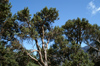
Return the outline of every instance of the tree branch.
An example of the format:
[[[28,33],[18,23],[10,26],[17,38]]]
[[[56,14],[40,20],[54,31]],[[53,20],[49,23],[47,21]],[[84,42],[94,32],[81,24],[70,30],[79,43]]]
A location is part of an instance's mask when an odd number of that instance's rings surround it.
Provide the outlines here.
[[[48,38],[48,40],[46,44],[46,51],[48,48],[48,46],[50,38]]]
[[[95,40],[100,43],[100,40],[99,39]]]
[[[33,57],[28,53],[27,54],[28,56],[35,61],[41,66],[43,65],[38,61],[38,60]]]
[[[40,51],[40,47],[39,47],[37,39],[35,39],[37,49]]]
[[[28,56],[32,58],[30,59],[36,60],[34,61],[38,62],[38,60],[31,56],[30,53],[27,53]]]
[[[38,50],[35,50],[31,51],[31,53],[36,51],[39,52]]]
[[[42,39],[42,45],[43,51],[45,47],[44,46],[44,27],[42,25],[42,36],[43,34]]]
[[[35,39],[36,45],[38,50],[33,50],[33,52],[36,51],[39,53],[40,60],[42,64],[44,64],[41,51],[40,47],[39,47],[37,39]]]
[[[87,42],[86,44],[97,51],[100,52],[100,50],[99,50],[96,48],[95,48],[92,46]]]
[[[47,62],[47,51],[50,38],[48,38],[48,40],[46,44],[46,48],[44,49],[45,57],[45,62]]]

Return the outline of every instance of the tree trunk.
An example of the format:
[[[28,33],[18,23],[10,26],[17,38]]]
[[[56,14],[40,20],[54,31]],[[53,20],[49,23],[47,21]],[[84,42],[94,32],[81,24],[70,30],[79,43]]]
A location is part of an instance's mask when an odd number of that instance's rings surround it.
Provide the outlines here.
[[[44,52],[45,54],[45,63],[44,61],[45,66],[48,66],[47,55],[47,51],[46,48]]]
[[[45,64],[44,62],[45,65],[43,66],[48,66],[48,64],[45,60]]]
[[[47,52],[49,40],[48,41],[46,44],[46,45],[45,47],[44,38],[44,27],[42,25],[42,35],[43,33],[42,40],[42,46],[44,53],[44,66],[48,66],[47,56]]]

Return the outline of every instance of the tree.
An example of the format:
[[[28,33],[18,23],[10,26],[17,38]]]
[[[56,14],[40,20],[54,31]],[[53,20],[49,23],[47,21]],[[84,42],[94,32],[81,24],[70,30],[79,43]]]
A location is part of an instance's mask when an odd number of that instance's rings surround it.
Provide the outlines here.
[[[13,25],[16,25],[15,20],[16,19],[14,15],[13,17],[10,11],[11,5],[9,2],[9,0],[0,0],[0,65],[5,66],[9,65],[7,66],[14,66],[12,65],[18,66],[18,65],[14,57],[14,53],[15,52],[11,51],[12,50],[8,47],[13,43],[9,44],[12,40],[12,43],[15,39],[14,38],[14,34],[12,34],[16,31],[12,30],[16,27],[17,29],[17,27]]]
[[[65,30],[65,34],[67,37],[69,41],[73,41],[73,39],[76,43],[77,45],[78,43],[81,44],[83,42],[89,46],[90,48],[89,50],[91,54],[92,53],[95,52],[93,51],[97,52],[97,56],[99,52],[99,46],[100,38],[99,40],[100,33],[99,29],[100,30],[99,26],[95,24],[96,25],[92,25],[88,23],[88,20],[82,19],[82,22],[79,18],[75,20],[68,20],[64,26],[62,26]],[[96,46],[92,46],[92,44],[94,45]],[[94,58],[95,60],[97,59],[95,58]],[[99,60],[99,57],[98,58]]]
[[[62,65],[65,66],[75,66],[73,65],[78,66],[93,66],[94,65],[92,61],[92,59],[91,61],[89,55],[82,50],[80,46],[81,45],[76,44],[75,41],[73,41],[70,43],[68,43],[68,40],[66,43],[59,43],[59,40],[58,41],[58,45],[54,44],[52,48],[49,49],[48,53],[49,57],[48,57],[50,60],[51,64],[48,65],[52,66],[56,66],[64,64]],[[63,47],[60,46],[63,45]],[[61,42],[61,39],[60,41]]]
[[[48,9],[47,7],[43,8],[41,11],[34,14],[33,18],[32,18],[28,8],[24,8],[23,10],[17,12],[17,14],[12,15],[11,10],[10,12],[11,6],[11,5],[9,2],[9,0],[0,0],[0,65],[5,66],[27,66],[37,65],[44,66],[57,66],[61,64],[62,63],[64,63],[64,65],[68,65],[72,66],[74,65],[78,66],[87,65],[92,66],[93,64],[90,60],[91,58],[88,57],[88,54],[84,53],[81,49],[79,45],[81,45],[82,42],[84,42],[90,46],[89,52],[90,51],[92,55],[94,51],[95,52],[97,53],[97,58],[94,57],[98,62],[96,62],[94,61],[96,60],[92,59],[95,65],[100,65],[97,63],[99,62],[99,58],[100,46],[99,48],[100,40],[100,27],[97,25],[92,25],[87,22],[89,21],[83,18],[82,20],[79,18],[67,21],[66,24],[61,27],[58,26],[52,27],[52,23],[54,23],[54,21],[58,19],[58,10],[57,12],[56,8],[52,8]],[[35,49],[31,51],[25,49],[21,44],[21,40],[28,40],[36,41],[35,42],[36,49]],[[53,45],[51,46],[49,50],[48,49],[49,43],[52,42],[53,40]],[[37,52],[35,57],[33,54],[33,52]],[[91,45],[91,44],[95,44],[95,47]],[[92,47],[92,51],[91,49]],[[15,57],[16,55],[16,59]],[[32,61],[33,60],[35,61]]]
[[[12,16],[11,10],[10,10],[12,6],[11,7],[11,3],[9,3],[9,0],[0,0],[0,66],[23,66],[24,65],[25,66],[26,63],[25,62],[29,63],[27,61],[28,56],[26,55],[25,54],[22,50],[25,50],[25,47],[24,49],[20,43],[21,42],[17,40],[19,39],[15,37],[16,35],[19,31],[18,24],[16,20],[17,18],[17,16],[15,15]],[[23,65],[21,65],[19,61],[22,61],[23,63]]]
[[[57,12],[56,8],[52,8],[48,9],[47,7],[43,8],[40,12],[37,12],[31,20],[30,16],[32,15],[29,14],[29,10],[28,8],[24,8],[24,10],[19,11],[17,14],[17,18],[19,21],[19,29],[20,31],[17,36],[18,36],[22,39],[30,38],[31,39],[35,41],[36,45],[36,47],[37,49],[31,51],[31,52],[35,52],[36,51],[39,56],[38,58],[40,59],[37,59],[30,55],[30,53],[27,53],[28,55],[29,56],[34,60],[41,66],[48,66],[47,54],[48,46],[49,43],[54,35],[53,33],[54,31],[52,30],[51,23],[55,23],[54,22],[58,17],[58,10]],[[41,40],[41,42],[38,42],[38,40]],[[41,45],[39,44],[42,43]]]
[[[84,18],[82,18],[82,21],[80,18],[76,18],[78,19],[69,20],[64,24],[66,25],[61,26],[66,30],[64,31],[66,36],[67,40],[71,42],[71,41],[75,41],[76,43],[77,44],[81,44],[83,42],[84,36],[84,29],[85,31],[87,29],[87,25],[89,25],[88,20],[87,20]]]
[[[85,31],[86,33],[86,37],[85,35],[86,41],[85,39],[86,43],[91,47],[87,50],[90,55],[90,57],[93,57],[91,58],[95,65],[93,66],[99,66],[100,64],[99,65],[100,58],[100,54],[99,56],[100,50],[100,37],[99,39],[100,35],[100,28],[97,24],[93,24],[95,25],[90,26],[90,28]],[[88,37],[87,38],[87,36],[88,36]]]
[[[51,47],[48,53],[50,54],[48,54],[50,57],[49,56],[50,62],[54,63],[50,66],[54,66],[52,65],[56,66],[62,63],[63,62],[64,64],[66,59],[68,60],[66,61],[74,61],[74,59],[72,60],[71,59],[70,55],[71,56],[72,54],[72,58],[75,54],[77,58],[79,56],[78,50],[81,50],[81,48],[77,46],[80,45],[81,47],[81,43],[86,41],[86,37],[91,38],[87,36],[90,34],[87,35],[86,33],[87,31],[86,30],[91,27],[88,27],[92,25],[88,23],[88,19],[87,21],[84,17],[81,21],[80,18],[75,19],[77,20],[74,19],[72,20],[68,20],[64,26],[63,24],[62,28],[66,29],[65,30],[61,32],[65,32],[62,34],[58,36],[61,38],[59,38],[53,41],[55,41],[55,42],[53,46],[52,45],[52,49]],[[83,51],[79,51],[80,52],[83,54],[84,57],[85,55],[87,56]],[[84,58],[84,61],[87,61],[91,58],[86,59]],[[78,61],[81,61],[77,59],[75,59]],[[74,40],[75,43],[73,43]],[[77,51],[75,51],[76,49]],[[88,64],[87,62],[86,64]]]

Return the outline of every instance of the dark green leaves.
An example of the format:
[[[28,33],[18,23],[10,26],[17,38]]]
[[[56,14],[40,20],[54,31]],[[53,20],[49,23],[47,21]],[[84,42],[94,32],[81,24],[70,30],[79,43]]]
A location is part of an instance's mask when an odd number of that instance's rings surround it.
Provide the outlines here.
[[[7,17],[11,16],[11,12],[10,11],[11,5],[8,0],[0,0],[0,23],[1,25],[2,21],[6,20]]]
[[[29,11],[28,7],[26,8],[22,9],[24,10],[18,11],[17,15],[19,16],[17,17],[18,19],[19,20],[23,22],[25,22],[29,21],[31,17],[30,18],[31,14],[30,16]]]
[[[64,24],[66,25],[61,26],[65,29],[64,33],[65,31],[65,34],[69,41],[71,41],[75,40],[77,44],[81,44],[83,40],[84,34],[85,34],[84,31],[85,30],[89,27],[87,26],[90,25],[87,20],[83,18],[82,20],[79,18],[78,17],[75,21],[75,19],[71,20],[69,20]]]
[[[34,16],[32,20],[34,24],[36,29],[37,29],[38,33],[42,34],[41,33],[42,29],[40,28],[44,27],[45,32],[46,30],[50,30],[51,29],[51,25],[50,27],[51,23],[55,22],[53,21],[56,20],[58,17],[58,10],[57,12],[56,8],[52,8],[48,9],[46,6],[45,9],[44,7],[42,11],[41,9],[41,11],[36,13],[35,15],[34,13]]]

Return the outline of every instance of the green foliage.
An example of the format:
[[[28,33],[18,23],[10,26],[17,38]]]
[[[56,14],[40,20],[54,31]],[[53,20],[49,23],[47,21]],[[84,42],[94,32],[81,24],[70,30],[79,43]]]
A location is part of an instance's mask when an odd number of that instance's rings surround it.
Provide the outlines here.
[[[30,62],[26,65],[29,66],[39,66],[39,65],[32,62]]]
[[[58,15],[58,10],[57,12],[56,8],[52,8],[48,9],[46,6],[45,9],[44,7],[42,11],[41,9],[41,11],[36,13],[36,15],[35,13],[33,18],[32,19],[33,24],[34,22],[35,27],[39,34],[43,33],[42,32],[42,26],[44,29],[44,31],[49,30],[50,32],[51,26],[50,27],[51,23],[55,23],[53,22],[57,19]]]
[[[31,17],[30,18],[31,14],[30,16],[29,11],[28,7],[26,8],[22,9],[24,10],[18,11],[17,15],[18,13],[18,18],[17,16],[18,20],[19,20],[23,22],[25,22],[29,21]]]
[[[79,18],[71,20],[68,20],[62,27],[56,26],[54,28],[50,25],[56,20],[58,20],[58,10],[57,12],[56,8],[52,8],[48,9],[47,7],[43,8],[40,12],[37,12],[31,19],[31,15],[29,10],[28,7],[23,9],[23,10],[16,12],[18,13],[12,16],[12,14],[10,11],[11,7],[12,7],[10,2],[9,4],[9,0],[0,0],[0,65],[3,66],[40,66],[28,56],[27,57],[26,51],[27,51],[20,43],[21,40],[20,39],[24,40],[25,39],[31,39],[36,41],[37,42],[39,40],[43,40],[39,43],[39,47],[38,45],[37,48],[42,55],[43,60],[45,61],[44,53],[44,49],[47,49],[40,46],[42,45],[40,43],[45,44],[45,47],[47,47],[46,44],[50,38],[50,42],[53,41],[53,43],[51,47],[47,50],[48,54],[48,64],[52,66],[57,66],[63,63],[63,66],[100,66],[99,62],[100,62],[99,58],[100,58],[99,54],[100,46],[100,27],[96,24],[92,25],[87,22],[89,21],[84,18],[81,19]],[[89,45],[93,44],[95,45],[94,49],[93,47],[90,47],[88,50],[89,55],[82,50],[80,46],[81,46],[82,42],[83,42]],[[40,57],[37,57],[37,61],[41,61]],[[33,57],[34,57],[34,55],[30,55]],[[43,64],[42,62],[39,63]],[[38,53],[37,56],[39,56]],[[92,63],[93,61],[94,63],[94,64]],[[28,52],[30,52],[29,50]]]
[[[83,64],[89,65],[90,62],[92,63],[92,59],[91,62],[90,59],[88,55],[82,51],[78,51],[81,50],[80,46],[77,44],[81,44],[82,42],[86,42],[87,37],[88,39],[92,39],[90,37],[95,35],[91,34],[93,33],[92,31],[93,31],[92,25],[87,22],[89,21],[83,18],[81,21],[80,18],[75,19],[77,20],[73,19],[74,20],[68,20],[65,25],[62,26],[62,28],[66,29],[63,31],[61,31],[65,33],[59,33],[62,34],[56,37],[59,39],[55,39],[54,37],[54,42],[55,42],[53,46],[48,51],[48,58],[50,59],[49,61],[51,62],[50,65],[58,66],[59,64],[63,62],[64,63],[67,58],[68,63],[69,61],[68,66],[69,64],[70,63],[71,66],[72,66],[74,65],[71,65],[73,63],[74,64],[74,63],[79,64],[77,63],[75,62],[78,61],[76,62],[80,61],[79,59],[81,56],[79,55],[84,55],[81,57],[83,57],[81,60],[83,63],[79,63],[82,65]],[[95,32],[94,30],[94,33],[96,33],[97,31]],[[74,59],[74,55],[76,55],[75,57]],[[62,36],[63,34],[64,36],[64,37]],[[94,64],[90,64],[92,65]],[[92,35],[89,35],[90,34]],[[51,64],[52,63],[54,64]]]
[[[0,64],[3,66],[14,66],[12,65],[17,66],[18,66],[18,63],[16,62],[15,53],[12,51],[11,51],[9,47],[6,47],[5,49],[5,42],[0,42]]]
[[[35,30],[34,24],[32,23],[31,18],[31,14],[28,13],[30,13],[28,8],[29,7],[25,8],[22,10],[17,12],[17,18],[19,27],[19,31],[21,32],[18,32],[18,36],[20,36],[20,38],[24,39],[29,38],[30,38],[30,37],[34,39],[36,36],[37,38],[37,34],[38,34]]]
[[[49,31],[51,28],[50,24],[53,22],[55,21],[53,20],[56,20],[58,16],[58,10],[57,12],[56,8],[52,8],[48,9],[46,6],[44,9],[39,12],[38,11],[35,15],[34,13],[34,16],[31,20],[30,16],[31,16],[29,13],[29,9],[27,8],[22,9],[24,10],[18,11],[17,16],[18,21],[20,21],[19,24],[20,25],[19,28],[21,32],[19,32],[19,36],[25,39],[26,38],[33,38],[34,39],[40,37],[42,34],[42,25],[44,29],[46,32],[48,28]]]
[[[99,56],[100,51],[97,50],[100,50],[100,27],[96,24],[93,25],[89,25],[88,27],[90,28],[88,28],[84,31],[85,33],[85,37],[84,35],[85,39],[85,43],[88,43],[86,44],[91,45],[89,49],[86,51],[88,52],[90,56],[92,61],[94,62],[94,66],[99,66],[100,64],[99,65],[100,59],[99,60],[100,56],[100,54]]]
[[[66,37],[68,40],[69,41],[73,41],[74,39],[77,44],[81,44],[82,43],[84,39],[83,40],[84,36],[84,33],[85,35],[84,30],[86,30],[88,26],[89,25],[91,25],[87,22],[89,21],[84,18],[81,20],[80,18],[76,18],[78,19],[69,20],[64,24],[66,25],[61,26],[65,29],[64,33],[65,32]]]
[[[56,27],[54,28],[55,32],[58,32],[56,33],[55,34],[53,39],[55,44],[54,43],[52,47],[51,45],[51,47],[48,51],[48,53],[49,65],[53,66],[57,66],[60,65],[61,60],[63,63],[64,59],[65,58],[69,55],[67,51],[69,50],[68,46],[67,48],[68,42],[65,38],[64,40],[64,36],[61,35],[63,35],[63,31],[62,29],[60,33],[60,29],[61,29],[63,28],[58,28]],[[55,28],[56,28],[56,29],[55,30]]]
[[[70,56],[70,59],[72,60],[67,60],[66,58],[65,64],[64,62],[63,66],[94,66],[94,65],[90,59],[89,61],[89,57],[88,54],[81,50],[76,53],[72,53]]]
[[[71,44],[70,49],[71,52],[69,56],[69,59],[66,59],[64,62],[63,66],[68,66],[66,65],[71,66],[75,66],[73,65],[78,66],[93,66],[94,65],[92,61],[90,59],[88,54],[83,51],[80,47],[80,45],[76,44],[74,43],[76,42],[72,42],[72,46]]]
[[[18,47],[19,49],[18,45],[6,46],[7,44],[4,43],[6,42],[1,42],[0,45],[0,65],[3,66],[26,66],[31,65],[29,66],[36,65],[38,66],[38,64],[37,64],[31,60],[32,59],[28,56],[27,55],[25,52],[23,52],[21,48],[19,50]],[[15,44],[15,43],[14,42],[14,44]],[[31,63],[33,64],[30,64]]]
[[[32,60],[26,55],[28,54],[26,54],[22,51],[26,49],[25,48],[24,49],[20,43],[20,41],[18,41],[18,39],[14,36],[17,36],[19,31],[19,26],[17,20],[16,22],[17,16],[16,14],[12,16],[11,11],[10,13],[11,3],[10,5],[9,0],[0,0],[0,66],[25,66],[30,62],[26,60],[29,60],[27,59]],[[34,61],[33,63],[35,64]]]
[[[5,21],[7,17],[11,16],[10,7],[11,9],[11,3],[9,3],[9,0],[0,0],[0,26],[3,22],[4,21]]]
[[[54,22],[58,17],[58,10],[57,12],[56,8],[52,8],[48,9],[46,6],[44,9],[39,12],[38,12],[35,14],[34,15],[32,19],[30,18],[31,14],[30,16],[28,8],[24,8],[23,10],[19,11],[18,11],[17,15],[17,19],[19,27],[18,26],[19,30],[18,35],[17,36],[21,38],[23,40],[28,38],[29,39],[35,40],[36,44],[40,39],[42,40],[43,38],[42,44],[45,43],[47,42],[43,42],[48,40],[48,39],[52,40],[54,37],[54,35],[56,35],[57,32],[59,33],[61,32],[58,32],[59,31],[61,31],[63,30],[58,27],[54,28],[54,30],[52,29],[51,24],[51,23],[55,23]],[[38,47],[38,45],[35,46],[37,46],[37,50],[42,54],[43,61],[44,59],[44,50],[46,46],[44,48],[40,46],[40,43]],[[40,62],[42,63],[39,56],[41,55],[38,55],[38,52],[37,55],[39,59]],[[58,31],[56,30],[59,29],[58,30]],[[56,33],[54,32],[56,31]]]

